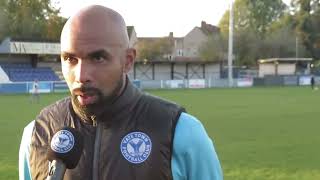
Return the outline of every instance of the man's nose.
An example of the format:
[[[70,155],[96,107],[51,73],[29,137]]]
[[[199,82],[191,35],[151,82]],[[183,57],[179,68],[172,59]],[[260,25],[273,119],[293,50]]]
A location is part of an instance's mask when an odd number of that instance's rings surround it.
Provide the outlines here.
[[[77,81],[79,83],[87,83],[91,81],[91,68],[89,64],[82,60],[79,60],[77,65],[75,69],[75,81]]]

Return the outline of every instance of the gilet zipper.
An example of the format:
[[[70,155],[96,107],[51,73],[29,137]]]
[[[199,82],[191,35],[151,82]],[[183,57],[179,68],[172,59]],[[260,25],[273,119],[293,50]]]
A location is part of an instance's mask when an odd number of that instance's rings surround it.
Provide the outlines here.
[[[96,116],[91,116],[91,120],[93,121],[93,126],[96,127],[96,131],[94,147],[93,165],[93,180],[99,180],[99,175],[98,177],[99,169],[98,167],[99,163],[99,158],[100,150],[101,140],[102,126],[100,122],[98,120],[97,122]]]

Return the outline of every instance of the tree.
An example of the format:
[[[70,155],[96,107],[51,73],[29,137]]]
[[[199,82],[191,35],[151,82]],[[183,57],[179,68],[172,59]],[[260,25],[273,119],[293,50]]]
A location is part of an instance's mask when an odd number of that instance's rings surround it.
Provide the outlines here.
[[[262,51],[263,55],[263,58],[280,57],[304,57],[308,56],[308,54],[302,42],[298,36],[297,32],[295,30],[296,22],[293,16],[288,13],[287,13],[283,16],[277,21],[276,21],[272,23],[266,36],[267,37],[264,41],[264,50]]]
[[[48,19],[45,30],[46,28],[45,38],[48,39],[55,40],[59,40],[62,29],[67,20],[66,18],[59,16],[55,14],[51,14]]]
[[[286,5],[281,1],[283,0],[271,0],[273,1],[267,0],[262,1],[252,0],[247,0],[247,4],[249,13],[248,12],[249,18],[249,25],[254,31],[258,33],[258,35],[263,37],[265,35],[269,28],[272,23],[279,20],[283,15],[286,9]]]
[[[275,29],[274,23],[280,21],[283,16],[287,10],[285,4],[280,0],[265,1],[247,0],[236,0],[234,3],[234,48],[235,60],[234,64],[238,65],[242,65],[251,66],[256,64],[256,60],[265,56],[269,56],[274,54],[268,54],[265,52],[274,52],[273,43],[270,39],[272,35],[271,31],[279,33]],[[229,31],[229,9],[224,15],[220,21],[219,24],[223,37],[227,39]]]
[[[227,52],[227,40],[219,33],[220,34],[215,34],[211,35],[208,39],[199,49],[200,58],[206,61],[220,61],[225,59]]]
[[[255,65],[256,64],[256,60],[260,58],[261,40],[254,31],[253,31],[247,30],[249,31],[239,31],[236,35],[235,33],[234,42],[234,50],[235,60],[234,64],[238,66],[248,66],[250,67]]]
[[[62,22],[64,22],[64,19],[58,16],[60,10],[55,8],[51,6],[51,0],[3,0],[1,4],[3,14],[3,18],[7,20],[2,25],[6,27],[3,33],[3,36],[7,36],[21,38],[27,38],[38,39],[49,38],[53,40],[58,40],[60,36],[56,33],[48,33],[49,31],[52,32],[61,31],[62,26]],[[55,29],[52,25],[56,25]]]
[[[234,10],[233,8],[234,14],[234,31],[237,32],[243,30],[250,29],[249,24],[249,18],[248,20],[249,15],[248,8],[246,4],[247,0],[236,0],[234,3]],[[231,11],[227,10],[222,17],[220,21],[218,26],[219,26],[221,32],[224,37],[228,37],[229,29],[229,16],[230,12]]]
[[[1,43],[1,41],[5,36],[6,32],[6,28],[7,22],[5,14],[3,8],[1,8],[2,7],[3,7],[2,3],[3,3],[1,0],[0,5],[0,41]]]
[[[319,0],[293,0],[292,5],[291,3],[292,8],[292,12],[294,13],[296,20],[297,24],[296,29],[300,39],[301,39],[307,50],[315,60],[320,58],[320,31],[319,33],[320,25],[320,4]]]
[[[138,42],[138,49],[137,47],[138,53],[137,52],[139,61],[140,60],[144,60],[146,59],[151,61],[154,60],[161,60],[168,59],[170,54],[172,54],[173,44],[173,42],[167,37],[163,37],[165,38],[160,38],[140,39]]]
[[[257,57],[259,46],[260,41],[258,37],[256,32],[250,26],[252,20],[249,19],[250,15],[248,4],[249,0],[236,0],[234,3],[234,48],[235,60],[234,64],[239,65],[251,65],[255,64],[255,61]],[[229,27],[229,10],[227,10],[220,21],[219,26],[221,30],[222,36],[226,39],[228,39]]]
[[[249,0],[236,0],[234,3],[234,28],[235,32],[244,31],[250,30],[262,37],[264,36],[272,22],[276,21],[282,16],[286,9],[286,5],[280,0],[265,1]],[[228,35],[229,19],[229,10],[227,10],[223,16],[219,23],[219,27],[221,28],[221,32]]]

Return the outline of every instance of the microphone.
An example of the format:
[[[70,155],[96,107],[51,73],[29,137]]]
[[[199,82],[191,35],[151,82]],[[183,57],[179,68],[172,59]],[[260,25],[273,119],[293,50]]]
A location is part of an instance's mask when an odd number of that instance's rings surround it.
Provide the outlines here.
[[[54,135],[51,140],[50,146],[47,152],[47,157],[50,162],[49,173],[46,180],[62,180],[64,176],[66,169],[72,169],[76,167],[80,159],[83,149],[83,138],[80,132],[73,128],[67,127],[63,127],[57,131]]]

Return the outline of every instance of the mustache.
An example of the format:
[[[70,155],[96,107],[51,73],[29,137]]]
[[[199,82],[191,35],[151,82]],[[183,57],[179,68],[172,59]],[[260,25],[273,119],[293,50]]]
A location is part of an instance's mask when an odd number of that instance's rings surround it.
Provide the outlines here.
[[[75,95],[81,95],[85,94],[89,95],[94,94],[101,94],[101,91],[97,88],[92,87],[88,86],[83,86],[75,88],[72,90],[72,94]]]

